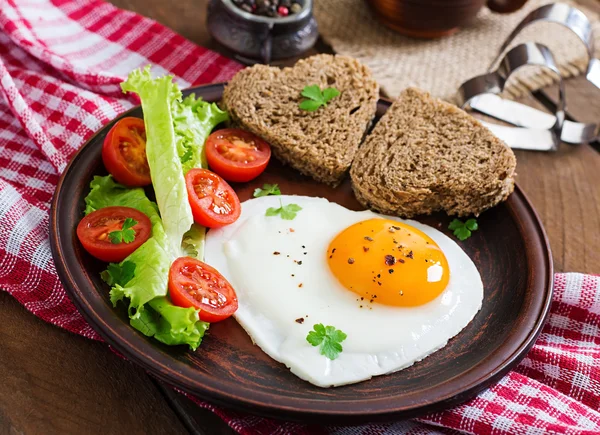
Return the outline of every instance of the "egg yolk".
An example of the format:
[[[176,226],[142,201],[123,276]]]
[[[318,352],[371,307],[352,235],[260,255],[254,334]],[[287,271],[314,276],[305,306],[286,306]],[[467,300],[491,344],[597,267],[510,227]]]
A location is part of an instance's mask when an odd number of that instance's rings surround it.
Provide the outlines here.
[[[438,245],[427,235],[414,227],[392,220],[375,218],[357,223],[345,229],[335,237],[328,247],[327,258],[330,269],[344,287],[360,296],[359,303],[364,304],[377,302],[382,304],[396,306],[416,306],[424,304],[436,298],[446,288],[449,278],[449,269],[447,259]]]

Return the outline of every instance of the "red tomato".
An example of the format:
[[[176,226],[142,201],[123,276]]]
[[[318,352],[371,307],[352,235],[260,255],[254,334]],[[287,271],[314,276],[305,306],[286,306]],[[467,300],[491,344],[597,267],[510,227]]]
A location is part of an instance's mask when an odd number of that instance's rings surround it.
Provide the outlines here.
[[[141,118],[127,117],[120,120],[111,128],[104,141],[102,152],[102,158],[105,166],[109,173],[120,183],[130,187],[139,187],[151,184],[150,170],[147,159],[146,152],[146,136],[144,122]]]
[[[214,268],[196,259],[188,257],[180,257],[171,264],[169,276],[169,293],[171,300],[175,305],[186,308],[191,306],[200,310],[200,320],[208,322],[218,322],[232,315],[238,309],[238,302],[236,294],[229,282]]]
[[[120,262],[142,245],[150,236],[151,232],[151,223],[148,217],[143,213],[135,209],[128,207],[116,207],[108,207],[97,210],[84,217],[77,226],[77,235],[85,250],[95,257],[106,262]],[[128,217],[138,222],[131,229],[135,232],[135,236],[134,240],[128,243],[124,241],[117,243],[113,243],[109,237],[109,233],[122,230],[123,224]]]
[[[227,180],[233,182],[247,182],[261,174],[265,169],[271,156],[271,150],[269,144],[252,133],[238,129],[223,129],[213,133],[208,137],[205,147],[208,164],[212,170]]]
[[[196,168],[189,171],[185,176],[188,195],[190,204],[195,222],[209,228],[218,228],[232,223],[236,221],[240,215],[241,209],[240,201],[233,189],[220,177],[216,174],[208,170]]]

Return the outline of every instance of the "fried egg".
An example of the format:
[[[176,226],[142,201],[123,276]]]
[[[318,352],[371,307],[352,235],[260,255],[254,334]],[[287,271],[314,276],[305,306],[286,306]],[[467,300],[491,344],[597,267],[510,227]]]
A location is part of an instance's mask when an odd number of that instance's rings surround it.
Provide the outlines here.
[[[483,285],[475,265],[455,242],[437,230],[419,222],[381,215],[370,211],[352,211],[322,198],[298,196],[268,196],[243,202],[241,217],[233,224],[207,233],[205,261],[220,271],[236,290],[239,302],[235,318],[260,348],[272,358],[284,364],[297,376],[319,387],[337,386],[367,380],[373,376],[391,373],[407,367],[443,347],[471,321],[482,305]],[[348,336],[342,343],[343,351],[333,360],[321,354],[320,349],[307,341],[307,336],[315,324],[332,325]],[[290,221],[278,215],[267,216],[267,209],[296,203],[301,208]]]

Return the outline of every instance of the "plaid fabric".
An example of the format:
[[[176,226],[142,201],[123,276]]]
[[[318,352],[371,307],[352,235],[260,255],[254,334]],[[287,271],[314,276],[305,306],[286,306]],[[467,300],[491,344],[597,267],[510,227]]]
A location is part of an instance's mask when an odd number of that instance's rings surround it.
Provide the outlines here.
[[[33,313],[44,320],[91,338],[99,339],[99,335],[87,325],[66,296],[57,278],[48,244],[49,204],[60,174],[74,153],[90,135],[103,125],[136,103],[133,97],[124,97],[119,85],[131,70],[152,63],[156,74],[173,73],[181,86],[227,80],[239,69],[240,65],[213,52],[196,46],[158,23],[130,12],[120,10],[100,0],[78,1],[72,0],[8,0],[0,3],[0,89],[4,97],[0,99],[0,286],[11,294]]]
[[[0,98],[0,288],[10,293],[32,313],[48,322],[93,339],[101,339],[85,322],[67,297],[56,275],[48,243],[49,204],[60,173],[74,153],[93,132],[135,103],[120,92],[119,84],[130,70],[152,62],[155,72],[173,73],[182,87],[228,79],[240,68],[238,64],[193,44],[153,21],[116,8],[99,0],[4,0],[0,9],[0,87],[4,98]],[[558,274],[555,278],[556,293],[549,322],[528,357],[512,372],[495,385],[464,405],[416,420],[354,427],[320,427],[275,421],[218,408],[194,398],[200,406],[211,409],[233,428],[242,434],[392,434],[487,433],[502,434],[600,434],[600,278],[578,274]]]

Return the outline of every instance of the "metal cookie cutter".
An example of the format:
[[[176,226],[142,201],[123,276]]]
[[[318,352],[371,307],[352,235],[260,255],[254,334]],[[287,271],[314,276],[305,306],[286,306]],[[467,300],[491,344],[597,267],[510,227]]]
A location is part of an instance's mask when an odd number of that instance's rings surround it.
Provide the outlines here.
[[[563,122],[562,128],[559,133],[556,131],[555,117],[549,114],[517,102],[502,100],[498,96],[482,95],[469,103],[472,109],[518,126],[531,129],[548,128],[554,127],[555,133],[559,134],[560,139],[566,143],[575,144],[589,142],[598,139],[598,125],[591,123],[580,123],[567,120]],[[565,26],[575,34],[583,43],[587,50],[589,58],[586,79],[600,89],[600,60],[594,58],[594,43],[591,24],[583,12],[566,4],[557,3],[543,6],[533,11],[516,27],[503,44],[498,55],[490,66],[490,70],[501,58],[502,54],[520,32],[531,23],[539,21],[553,22]],[[564,88],[559,80],[560,92],[557,111],[565,109]],[[519,148],[532,149],[541,149],[524,143],[524,136],[519,135],[511,138],[525,145]],[[548,149],[556,149],[556,146]]]
[[[502,59],[497,70],[475,77],[462,84],[459,90],[462,108],[470,108],[479,111],[517,126],[509,127],[483,122],[493,133],[502,139],[512,148],[546,151],[555,150],[559,145],[565,117],[564,83],[550,51],[546,46],[537,43],[529,42],[513,47]],[[554,116],[537,110],[523,104],[503,99],[499,96],[511,74],[526,65],[534,65],[546,68],[557,76],[559,87],[559,102]],[[524,118],[528,118],[527,125],[522,122]]]

